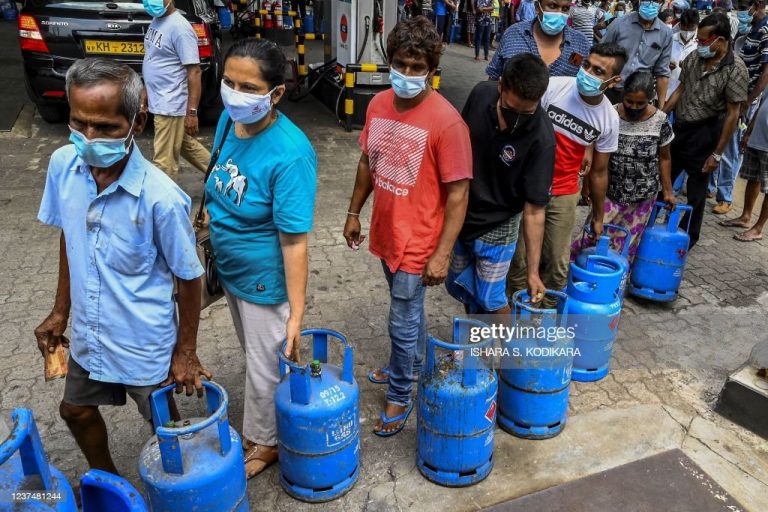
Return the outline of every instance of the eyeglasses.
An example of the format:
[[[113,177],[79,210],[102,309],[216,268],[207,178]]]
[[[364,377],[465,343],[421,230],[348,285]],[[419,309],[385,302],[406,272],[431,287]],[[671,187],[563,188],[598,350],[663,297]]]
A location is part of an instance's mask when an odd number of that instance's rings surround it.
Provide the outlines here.
[[[714,35],[709,38],[710,39],[703,40],[699,38],[697,38],[697,42],[699,46],[709,46],[715,42],[719,37],[720,36]]]

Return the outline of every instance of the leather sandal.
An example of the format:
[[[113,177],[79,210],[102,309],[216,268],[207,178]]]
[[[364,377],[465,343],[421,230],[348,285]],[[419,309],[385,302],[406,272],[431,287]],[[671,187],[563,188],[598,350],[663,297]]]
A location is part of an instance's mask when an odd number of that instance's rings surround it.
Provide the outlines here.
[[[278,452],[277,447],[270,447],[255,445],[245,454],[244,463],[246,466],[246,478],[249,480],[264,471],[278,460]],[[256,462],[258,461],[264,464],[255,472],[249,475],[247,465],[251,462]]]

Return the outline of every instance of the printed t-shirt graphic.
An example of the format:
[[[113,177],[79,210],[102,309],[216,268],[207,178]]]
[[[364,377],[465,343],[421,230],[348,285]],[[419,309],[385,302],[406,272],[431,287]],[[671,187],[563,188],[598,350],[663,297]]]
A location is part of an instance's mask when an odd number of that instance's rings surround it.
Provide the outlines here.
[[[546,92],[541,101],[542,105],[546,110],[555,130],[556,142],[556,153],[554,177],[552,187],[552,196],[568,195],[579,192],[578,174],[586,148],[591,144],[595,143],[595,150],[604,153],[611,153],[618,149],[619,116],[605,95],[599,105],[588,105],[579,94],[574,77],[551,77]]]
[[[437,245],[442,228],[447,191],[442,184],[472,178],[472,156],[468,128],[457,111],[438,93],[431,93],[418,107],[401,113],[394,108],[394,94],[391,89],[377,94],[368,107],[365,126],[360,137],[361,150],[368,156],[374,187],[373,209],[370,231],[370,251],[385,262],[391,271],[402,270],[409,273],[420,274]]]

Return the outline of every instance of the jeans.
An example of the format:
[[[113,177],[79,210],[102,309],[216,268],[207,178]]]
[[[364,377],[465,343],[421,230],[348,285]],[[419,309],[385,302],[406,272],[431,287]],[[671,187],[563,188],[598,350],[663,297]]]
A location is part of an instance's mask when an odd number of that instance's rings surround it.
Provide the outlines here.
[[[716,202],[721,202],[732,203],[732,194],[735,181],[742,163],[742,155],[739,150],[739,145],[744,131],[737,128],[727,145],[723,153],[721,162],[718,168],[712,174],[712,179],[709,190],[712,191],[716,188]],[[746,117],[749,121],[756,110],[759,102],[755,102],[748,108]]]
[[[487,59],[489,55],[491,25],[482,25],[478,23],[476,27],[474,44],[475,46],[475,57],[479,57],[480,48],[480,44],[482,41],[484,53],[484,57]]]
[[[421,275],[407,273],[399,270],[393,274],[382,260],[385,276],[389,287],[391,300],[388,326],[391,343],[391,350],[389,366],[389,386],[386,396],[387,402],[403,406],[410,404],[414,376],[421,372],[426,346],[427,330],[424,304],[426,288],[422,283]]]
[[[446,26],[446,22],[448,17],[445,15],[436,15],[435,20],[436,30],[442,41],[445,32]]]

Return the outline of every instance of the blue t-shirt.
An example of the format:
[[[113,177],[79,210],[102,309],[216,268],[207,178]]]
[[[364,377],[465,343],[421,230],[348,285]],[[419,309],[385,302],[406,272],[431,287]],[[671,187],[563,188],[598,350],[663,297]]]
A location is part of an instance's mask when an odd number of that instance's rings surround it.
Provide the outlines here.
[[[154,18],[147,30],[144,42],[145,52],[142,71],[148,95],[149,111],[154,114],[169,116],[185,116],[187,111],[188,91],[187,71],[185,66],[200,63],[197,35],[191,25],[178,10],[169,15],[161,18]]]
[[[437,0],[435,4],[435,15],[438,16],[442,16],[447,14],[446,5],[443,0]]]
[[[306,233],[312,229],[316,187],[316,173],[317,161],[314,149],[304,133],[280,112],[278,118],[268,129],[246,140],[236,137],[232,124],[215,166],[206,184],[206,203],[210,217],[210,234],[220,281],[228,291],[246,301],[259,304],[279,304],[288,301],[279,233]],[[225,111],[219,121],[213,147],[217,148],[229,115]]]

